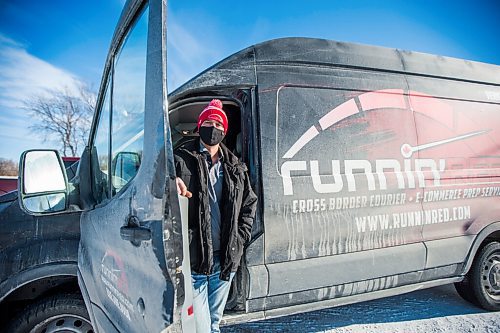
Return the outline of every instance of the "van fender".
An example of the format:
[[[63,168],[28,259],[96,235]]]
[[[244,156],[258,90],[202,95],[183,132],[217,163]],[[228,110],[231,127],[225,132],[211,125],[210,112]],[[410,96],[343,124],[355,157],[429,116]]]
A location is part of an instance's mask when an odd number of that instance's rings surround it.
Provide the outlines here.
[[[462,272],[462,276],[463,275],[467,274],[471,267],[473,263],[475,256],[484,240],[488,237],[495,232],[500,232],[500,222],[493,222],[478,232],[477,237],[476,237],[470,250],[465,260],[464,268]]]
[[[71,276],[76,278],[78,246],[79,239],[73,238],[62,239],[59,237],[54,240],[47,239],[43,237],[37,240],[31,240],[24,246],[16,243],[16,247],[10,247],[5,249],[0,252],[0,265],[3,269],[0,273],[0,303],[13,292],[24,286],[34,282],[49,278],[60,276]],[[58,236],[58,234],[53,234],[50,236]]]
[[[77,266],[77,262],[67,262],[63,263],[50,263],[34,266],[31,267],[16,274],[11,276],[0,284],[0,304],[10,295],[21,288],[34,282],[49,278],[60,277],[74,277],[76,281]]]

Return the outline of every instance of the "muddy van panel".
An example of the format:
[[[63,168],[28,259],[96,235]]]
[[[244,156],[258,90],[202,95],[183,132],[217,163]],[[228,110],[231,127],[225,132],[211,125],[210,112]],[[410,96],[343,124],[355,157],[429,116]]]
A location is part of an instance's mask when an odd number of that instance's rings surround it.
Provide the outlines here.
[[[311,294],[308,299],[298,297],[298,301],[311,301],[323,294],[322,288],[375,279],[371,282],[373,290],[387,285],[378,279],[388,276],[396,277],[391,283],[397,284],[398,275],[424,270],[426,250],[422,240],[422,224],[414,224],[405,228],[390,224],[392,209],[388,211],[388,206],[407,213],[418,211],[422,208],[414,199],[423,190],[413,185],[415,178],[406,179],[405,164],[410,168],[416,164],[416,157],[404,160],[400,152],[401,143],[417,144],[413,114],[405,111],[404,80],[397,86],[397,79],[377,75],[375,79],[364,79],[359,73],[349,73],[350,89],[318,88],[313,85],[285,86],[260,94],[261,100],[267,95],[275,109],[274,116],[268,123],[275,125],[275,151],[262,151],[264,161],[274,161],[269,166],[275,173],[268,179],[269,193],[264,192],[265,210],[266,262],[270,277],[269,295],[300,292],[309,289]],[[341,83],[339,71],[322,68],[323,85],[335,87]],[[420,282],[421,273],[405,277],[406,283]],[[296,74],[299,80],[306,81],[305,74]],[[380,89],[390,83],[395,89]]]
[[[221,94],[226,87],[255,86],[255,133],[242,133],[256,139],[258,165],[248,165],[259,177],[259,194],[263,232],[247,249],[246,311],[285,312],[297,305],[332,300],[334,305],[433,285],[460,281],[478,250],[488,242],[499,238],[498,224],[491,224],[500,220],[500,186],[498,157],[500,153],[500,70],[497,66],[398,50],[304,38],[284,38],[252,46],[220,62],[174,92],[170,97],[176,103],[194,96]],[[232,73],[218,84],[212,79],[223,73]],[[263,255],[264,262],[252,260],[254,255]]]
[[[406,211],[419,211],[420,205],[405,198],[423,191],[419,188],[400,190],[403,174],[389,173],[380,184],[375,171],[376,165],[366,161],[381,159],[379,168],[404,165],[404,160],[400,153],[400,142],[417,143],[414,119],[411,112],[404,112],[406,105],[404,91],[408,88],[404,77],[393,73],[358,71],[334,65],[337,60],[328,59],[329,53],[314,54],[306,61],[294,42],[285,46],[293,49],[286,52],[292,61],[279,63],[257,59],[262,146],[275,148],[262,150],[263,171],[267,179],[264,183],[264,212],[266,262],[270,277],[269,295],[294,294],[309,289],[307,298],[296,296],[292,302],[307,302],[319,299],[327,287],[423,270],[425,266],[425,247],[422,242],[422,225],[417,225],[406,229],[382,229],[388,223],[387,202],[393,202]],[[417,273],[412,275],[407,283],[418,282],[421,276]],[[347,270],[339,271],[342,262],[352,263]],[[397,52],[387,52],[390,59],[397,62]],[[385,286],[385,282],[373,280],[373,286]],[[372,192],[379,187],[385,188],[377,193]],[[393,254],[407,252],[407,257]],[[398,251],[391,252],[395,245]],[[372,258],[386,258],[380,261]],[[414,164],[415,157],[409,163]]]

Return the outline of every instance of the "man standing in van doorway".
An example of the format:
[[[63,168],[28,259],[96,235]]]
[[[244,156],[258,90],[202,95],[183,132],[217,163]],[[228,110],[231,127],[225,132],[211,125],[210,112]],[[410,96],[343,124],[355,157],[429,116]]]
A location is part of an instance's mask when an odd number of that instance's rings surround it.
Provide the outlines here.
[[[252,225],[255,218],[257,198],[251,187],[246,166],[221,142],[228,130],[228,120],[221,101],[214,98],[199,116],[197,126],[200,138],[186,142],[175,150],[176,178],[178,193],[189,198],[188,213],[189,246],[194,294],[194,314],[198,333],[220,332],[219,325],[229,293],[231,282],[240,264],[244,246],[250,240]]]

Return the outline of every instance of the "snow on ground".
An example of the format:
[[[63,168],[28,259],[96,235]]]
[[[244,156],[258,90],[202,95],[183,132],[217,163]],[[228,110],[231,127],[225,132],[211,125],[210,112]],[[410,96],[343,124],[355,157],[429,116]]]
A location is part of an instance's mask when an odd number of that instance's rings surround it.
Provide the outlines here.
[[[495,313],[485,311],[461,299],[452,285],[447,285],[383,299],[284,317],[224,327],[221,333],[253,332],[288,332],[369,333],[410,333],[475,332],[500,333],[500,312]]]

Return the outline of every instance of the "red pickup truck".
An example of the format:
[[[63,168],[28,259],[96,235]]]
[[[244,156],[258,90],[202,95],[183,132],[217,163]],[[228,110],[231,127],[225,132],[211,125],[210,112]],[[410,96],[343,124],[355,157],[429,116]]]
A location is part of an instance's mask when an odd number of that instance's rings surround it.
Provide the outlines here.
[[[17,176],[0,176],[0,195],[2,195],[9,192],[17,189]]]

